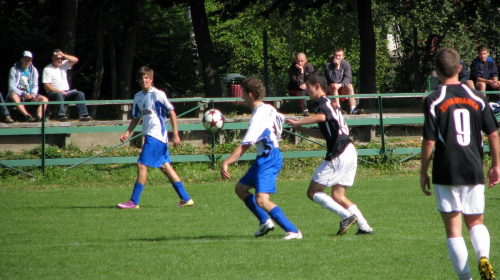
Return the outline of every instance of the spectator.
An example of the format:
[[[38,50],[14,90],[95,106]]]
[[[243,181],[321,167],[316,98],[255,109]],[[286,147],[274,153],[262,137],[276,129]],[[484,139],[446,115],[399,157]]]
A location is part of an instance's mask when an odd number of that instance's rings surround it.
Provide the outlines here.
[[[290,95],[299,96],[307,96],[305,89],[305,80],[310,73],[314,72],[314,68],[312,64],[308,63],[305,53],[298,53],[295,60],[289,68],[288,73],[289,78],[288,89]],[[307,105],[307,99],[299,99],[299,105],[303,113],[303,116],[309,116],[309,113]]]
[[[10,115],[10,114],[7,108],[3,103],[5,103],[1,92],[0,93],[0,104],[1,102],[0,109],[0,121],[9,124],[14,122]]]
[[[335,55],[330,56],[325,66],[325,76],[327,80],[328,86],[328,93],[331,95],[338,96],[339,94],[346,95],[354,95],[354,89],[352,83],[352,72],[350,64],[345,58],[345,54],[343,48],[336,48],[334,54]],[[354,98],[350,96],[349,101],[349,114],[360,114],[365,113],[363,109],[356,108],[356,103]],[[335,102],[336,106],[340,108],[339,98],[335,98]],[[343,113],[345,112],[341,110]]]
[[[10,70],[9,77],[9,89],[7,97],[6,96],[7,101],[18,103],[29,101],[40,102],[48,102],[48,99],[44,96],[38,94],[39,88],[39,75],[37,70],[32,63],[33,57],[32,53],[29,51],[24,51],[20,60],[21,61],[16,62]],[[24,105],[20,104],[15,107],[24,117],[27,122],[39,122],[42,118],[42,105],[39,105],[36,113],[36,117],[34,119],[27,110]],[[43,109],[45,112],[47,105],[43,105]]]
[[[485,45],[481,45],[478,49],[478,56],[473,61],[471,65],[471,77],[474,82],[476,89],[480,91],[494,91],[500,89],[500,84],[498,81],[498,70],[497,66],[495,62],[489,55],[489,50]]]
[[[48,65],[44,68],[42,81],[47,94],[48,99],[52,101],[63,101],[68,100],[85,101],[85,97],[83,92],[74,89],[70,90],[69,84],[67,78],[67,71],[78,62],[78,58],[72,55],[64,54],[61,50],[57,49],[53,51],[52,58],[52,63]],[[89,115],[85,104],[79,103],[77,106],[79,113],[79,121],[89,121],[92,119]],[[62,122],[67,121],[67,118],[65,112],[64,104],[58,104],[58,120]]]
[[[474,89],[475,89],[474,82],[468,78],[470,77],[469,73],[470,74],[467,70],[467,68],[466,64],[464,60],[461,60],[460,63],[462,66],[462,68],[459,74],[459,79],[460,83],[467,85],[469,88]]]

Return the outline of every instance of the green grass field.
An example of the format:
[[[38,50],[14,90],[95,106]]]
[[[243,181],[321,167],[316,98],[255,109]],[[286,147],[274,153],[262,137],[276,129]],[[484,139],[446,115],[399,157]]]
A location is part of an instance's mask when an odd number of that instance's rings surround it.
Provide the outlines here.
[[[314,166],[306,166],[300,170],[301,176],[281,175],[278,184],[278,193],[272,198],[303,233],[303,240],[282,241],[283,231],[279,228],[262,238],[252,237],[259,224],[233,192],[236,179],[217,181],[218,170],[206,176],[207,181],[189,167],[179,167],[178,171],[195,203],[193,208],[177,208],[178,198],[157,169],[150,173],[150,181],[143,193],[140,210],[122,210],[115,208],[115,204],[129,199],[135,174],[135,166],[124,166],[110,170],[105,167],[93,168],[87,167],[66,171],[50,170],[44,178],[32,180],[19,176],[5,176],[0,184],[0,279],[282,279],[456,279],[447,251],[443,224],[435,207],[434,197],[426,197],[421,193],[416,172],[385,172],[360,168],[354,187],[349,189],[347,194],[359,207],[375,231],[374,236],[356,236],[357,226],[352,227],[345,236],[337,237],[339,218],[308,199],[305,193]],[[500,221],[499,208],[500,190],[498,186],[487,191],[485,222],[491,234],[491,259],[495,270],[500,266]],[[464,232],[474,279],[478,279],[475,258],[468,233]],[[233,167],[229,168],[238,179],[246,166]]]

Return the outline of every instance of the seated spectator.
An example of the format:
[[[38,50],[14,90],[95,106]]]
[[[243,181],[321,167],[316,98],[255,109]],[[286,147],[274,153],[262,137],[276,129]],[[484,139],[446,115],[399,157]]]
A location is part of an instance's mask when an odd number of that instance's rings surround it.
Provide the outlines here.
[[[332,56],[329,57],[328,61],[325,66],[325,75],[328,85],[328,93],[331,95],[338,96],[339,94],[346,95],[354,95],[354,89],[352,83],[352,72],[350,64],[347,60],[344,59],[345,55],[342,48],[337,48]],[[349,107],[350,105],[349,114],[359,114],[364,113],[364,110],[356,108],[355,98],[351,97],[347,99],[349,99]],[[335,98],[335,102],[336,106],[340,108],[339,98]],[[344,112],[341,108],[340,110]]]
[[[460,62],[462,66],[462,69],[459,74],[459,79],[460,83],[467,85],[469,88],[474,89],[475,89],[474,83],[473,81],[469,79],[469,72],[467,71],[467,67],[465,62],[466,61],[462,60]]]
[[[47,94],[48,99],[52,101],[65,101],[69,100],[80,101],[85,101],[85,97],[83,92],[74,89],[70,90],[69,84],[67,78],[67,71],[78,62],[78,58],[72,55],[64,54],[61,50],[57,49],[52,52],[52,63],[48,65],[44,68],[42,81]],[[89,121],[93,118],[89,116],[86,105],[81,103],[77,105],[79,113],[79,121]],[[58,119],[62,122],[67,121],[64,104],[58,104]]]
[[[476,89],[480,91],[496,91],[500,90],[500,84],[498,80],[498,70],[497,66],[495,62],[489,55],[489,50],[485,45],[481,45],[478,49],[478,56],[473,61],[471,65],[471,77],[475,84]]]
[[[7,101],[18,103],[30,101],[39,102],[48,102],[48,99],[44,96],[38,94],[39,88],[38,83],[39,75],[37,70],[32,63],[33,57],[32,53],[29,51],[24,51],[20,60],[21,61],[16,62],[10,70],[9,77],[9,89],[7,97]],[[20,104],[16,106],[17,111],[23,115],[26,121],[31,122],[39,122],[42,118],[42,107],[45,112],[47,105],[39,105],[35,117],[32,117],[23,104]]]
[[[10,115],[10,114],[7,108],[3,103],[5,103],[1,92],[0,93],[0,121],[4,123],[8,123],[9,124],[14,122]]]
[[[288,71],[289,78],[288,89],[290,95],[299,96],[307,96],[305,89],[305,80],[310,73],[314,72],[314,68],[312,64],[308,63],[305,53],[298,53],[295,60],[289,68]],[[309,116],[309,113],[307,105],[307,99],[299,99],[299,105],[302,111],[303,116]]]

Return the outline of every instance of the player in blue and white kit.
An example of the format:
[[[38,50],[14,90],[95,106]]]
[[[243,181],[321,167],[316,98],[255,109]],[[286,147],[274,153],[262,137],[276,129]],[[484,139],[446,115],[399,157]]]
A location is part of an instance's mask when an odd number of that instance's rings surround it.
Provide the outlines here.
[[[177,127],[177,119],[176,114],[172,105],[167,99],[165,92],[153,87],[154,71],[146,66],[142,66],[137,73],[137,80],[142,89],[134,96],[133,113],[133,118],[126,132],[119,138],[123,142],[127,139],[142,118],[142,132],[145,137],[142,151],[137,163],[138,172],[131,199],[125,203],[118,204],[117,207],[123,209],[132,209],[139,208],[139,203],[140,197],[147,180],[148,166],[158,168],[166,175],[181,200],[177,207],[193,206],[194,202],[186,191],[183,184],[178,175],[171,165],[170,155],[168,149],[167,117],[169,116],[171,121],[173,138],[172,141],[174,147],[180,146],[180,140]]]
[[[298,230],[296,226],[289,221],[280,207],[270,200],[270,194],[276,193],[276,183],[278,174],[282,167],[283,163],[283,159],[279,147],[278,141],[281,135],[284,116],[278,112],[273,106],[263,103],[262,101],[266,94],[265,87],[261,80],[254,78],[246,78],[241,84],[243,91],[244,104],[252,109],[252,116],[249,123],[249,127],[242,142],[222,164],[221,171],[222,178],[231,178],[231,174],[228,171],[228,165],[236,161],[251,147],[256,145],[257,158],[247,172],[239,181],[236,185],[235,191],[238,196],[245,204],[252,213],[256,216],[260,223],[259,228],[255,234],[256,238],[262,236],[275,229],[273,219],[287,234],[282,238],[286,240],[295,239],[302,239],[302,233]],[[248,191],[255,187],[255,195]]]
[[[314,202],[319,204],[330,211],[338,215],[342,219],[337,235],[343,235],[355,221],[358,227],[357,235],[367,234],[372,235],[373,231],[357,206],[347,198],[345,194],[347,187],[351,187],[354,182],[357,166],[357,154],[354,146],[349,136],[349,129],[343,118],[341,110],[337,107],[332,105],[332,100],[326,96],[327,83],[325,78],[318,70],[307,77],[306,82],[306,90],[311,100],[314,100],[314,115],[308,118],[300,120],[290,119],[285,120],[296,129],[309,135],[316,138],[325,139],[327,146],[327,153],[325,158],[321,165],[316,169],[307,191],[307,196]],[[304,125],[315,124],[316,122],[320,130],[302,126]],[[332,185],[331,196],[325,193],[324,190]]]
[[[488,136],[491,158],[491,166],[488,172],[489,188],[500,182],[498,123],[491,110],[486,97],[482,93],[460,83],[458,76],[461,69],[460,57],[455,48],[445,48],[438,52],[434,60],[437,74],[443,86],[426,97],[424,104],[424,113],[425,119],[422,145],[420,183],[421,189],[426,195],[430,196],[430,179],[427,173],[435,147],[432,172],[432,180],[436,196],[437,208],[441,215],[446,229],[448,253],[456,273],[459,279],[472,279],[468,263],[468,251],[462,233],[462,216],[469,232],[472,244],[476,254],[481,279],[496,279],[489,260],[490,242],[490,236],[487,228],[483,223],[483,218],[485,206],[485,180],[483,170],[483,148],[482,131]]]

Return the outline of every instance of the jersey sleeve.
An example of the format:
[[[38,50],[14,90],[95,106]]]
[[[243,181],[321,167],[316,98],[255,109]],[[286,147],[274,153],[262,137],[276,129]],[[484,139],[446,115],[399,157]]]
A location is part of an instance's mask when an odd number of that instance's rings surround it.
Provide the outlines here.
[[[435,118],[433,118],[430,112],[430,99],[426,98],[423,105],[424,120],[423,137],[424,139],[429,140],[436,140],[436,122]]]

